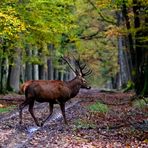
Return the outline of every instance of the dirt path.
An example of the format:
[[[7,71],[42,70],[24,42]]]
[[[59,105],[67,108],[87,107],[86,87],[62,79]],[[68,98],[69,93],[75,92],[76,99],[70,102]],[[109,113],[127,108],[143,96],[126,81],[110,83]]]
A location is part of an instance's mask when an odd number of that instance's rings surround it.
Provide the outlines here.
[[[36,126],[27,109],[23,113],[23,124],[20,126],[18,123],[18,111],[16,110],[6,114],[0,115],[0,148],[30,148],[35,147],[40,148],[44,147],[51,148],[79,148],[84,147],[84,148],[125,147],[147,147],[147,135],[144,125],[139,123],[142,122],[147,121],[147,115],[145,111],[134,110],[130,103],[130,94],[114,93],[113,94],[107,93],[100,93],[99,90],[92,90],[88,92],[84,91],[79,94],[77,98],[72,99],[71,101],[67,103],[66,109],[66,113],[69,125],[68,126],[63,123],[63,119],[61,115],[61,111],[59,109],[59,105],[55,106],[54,113],[50,121],[47,121],[44,126],[40,128]],[[88,110],[88,107],[99,101],[108,104],[109,110],[107,113],[95,113]],[[35,113],[40,121],[48,115],[48,104],[45,103],[41,104],[35,104]],[[144,127],[139,130],[139,124]]]

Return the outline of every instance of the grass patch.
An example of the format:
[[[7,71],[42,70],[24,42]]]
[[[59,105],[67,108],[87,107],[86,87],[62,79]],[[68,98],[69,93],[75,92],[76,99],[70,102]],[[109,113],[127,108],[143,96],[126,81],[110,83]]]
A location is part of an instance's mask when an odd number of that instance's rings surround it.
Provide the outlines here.
[[[96,128],[95,124],[91,123],[92,122],[86,119],[87,120],[82,119],[84,120],[80,119],[79,119],[75,121],[75,128],[78,129],[91,129]]]
[[[139,108],[143,108],[147,106],[148,104],[148,98],[144,98],[144,99],[135,100],[133,103],[133,106]]]
[[[89,115],[89,116],[84,117],[83,119],[79,119],[75,121],[75,129],[95,129],[97,125],[97,121],[98,117],[104,117],[104,116],[109,110],[108,106],[104,104],[97,101],[98,102],[93,103],[95,104],[90,105],[87,107]]]
[[[0,108],[0,113],[4,113],[9,112],[15,108],[17,106],[14,105],[12,106],[7,107],[3,108]]]
[[[107,113],[109,110],[108,106],[102,103],[98,102],[97,102],[93,104],[88,107],[88,109],[92,112],[96,112]]]

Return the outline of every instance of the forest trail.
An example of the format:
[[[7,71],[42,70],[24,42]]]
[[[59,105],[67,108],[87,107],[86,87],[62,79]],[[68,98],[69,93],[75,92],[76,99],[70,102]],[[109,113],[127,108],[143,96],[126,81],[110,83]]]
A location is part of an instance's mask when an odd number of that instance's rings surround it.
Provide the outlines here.
[[[42,128],[36,126],[28,111],[28,108],[25,109],[23,113],[23,123],[21,126],[17,123],[19,122],[18,110],[16,109],[8,113],[4,113],[0,115],[0,148],[26,148],[39,147],[61,148],[59,147],[68,148],[73,148],[71,147],[80,148],[82,147],[87,148],[122,147],[147,147],[148,141],[147,134],[147,108],[141,109],[134,108],[132,104],[131,99],[132,93],[126,93],[116,92],[112,93],[102,92],[96,89],[86,91],[81,91],[77,97],[72,99],[66,105],[66,114],[69,124],[65,125],[58,105],[55,104],[54,113],[49,122],[48,120]],[[49,111],[47,103],[40,104],[36,103],[35,108],[35,113],[40,121],[44,119],[48,114]],[[93,105],[99,102],[107,105],[108,109],[107,112],[97,112],[90,110],[90,106],[95,106]],[[3,96],[4,99],[9,98],[10,101],[13,98],[17,103],[16,99],[20,103],[25,96],[15,96]]]

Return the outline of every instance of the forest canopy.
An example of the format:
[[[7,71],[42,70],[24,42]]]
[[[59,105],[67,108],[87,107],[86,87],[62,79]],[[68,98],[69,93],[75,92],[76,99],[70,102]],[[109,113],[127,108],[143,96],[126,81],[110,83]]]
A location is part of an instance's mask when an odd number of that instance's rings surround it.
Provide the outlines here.
[[[71,63],[74,63],[72,56],[79,57],[88,64],[93,71],[92,75],[88,79],[93,87],[103,87],[120,89],[125,88],[127,89],[134,88],[137,94],[147,95],[148,91],[148,52],[147,48],[148,36],[147,32],[148,22],[148,2],[145,0],[94,0],[8,0],[2,0],[0,3],[0,84],[1,92],[8,90],[12,90],[18,92],[20,84],[26,80],[35,79],[55,79],[68,80],[72,78],[73,76],[68,68],[64,65],[60,59],[60,56],[71,57]]]

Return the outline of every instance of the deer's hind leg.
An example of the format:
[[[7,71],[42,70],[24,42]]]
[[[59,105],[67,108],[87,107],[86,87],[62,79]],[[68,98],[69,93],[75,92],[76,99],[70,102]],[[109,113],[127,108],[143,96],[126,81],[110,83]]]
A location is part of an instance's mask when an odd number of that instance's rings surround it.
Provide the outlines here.
[[[22,112],[25,107],[26,106],[30,103],[28,102],[30,101],[26,100],[21,104],[19,106],[19,124],[22,124]]]
[[[32,100],[29,104],[29,111],[37,126],[41,126],[38,121],[34,114],[33,108],[34,104],[34,100]]]

